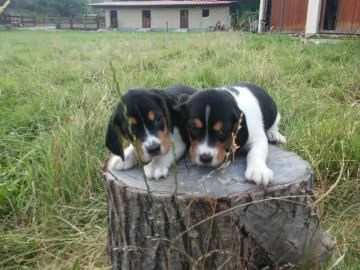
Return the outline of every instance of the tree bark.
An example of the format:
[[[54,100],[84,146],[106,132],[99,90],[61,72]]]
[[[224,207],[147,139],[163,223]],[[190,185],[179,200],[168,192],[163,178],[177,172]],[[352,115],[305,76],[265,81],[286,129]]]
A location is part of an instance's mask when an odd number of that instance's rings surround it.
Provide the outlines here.
[[[304,269],[321,264],[330,254],[334,244],[328,235],[321,229],[317,212],[317,207],[312,205],[314,199],[312,170],[308,163],[293,153],[285,151],[275,146],[270,146],[269,151],[268,165],[274,172],[275,180],[272,186],[260,187],[244,180],[245,156],[238,156],[225,170],[216,170],[209,168],[192,166],[187,159],[179,162],[166,179],[155,181],[145,181],[142,172],[138,167],[127,171],[114,171],[104,166],[104,175],[108,205],[108,252],[114,269],[238,269]]]

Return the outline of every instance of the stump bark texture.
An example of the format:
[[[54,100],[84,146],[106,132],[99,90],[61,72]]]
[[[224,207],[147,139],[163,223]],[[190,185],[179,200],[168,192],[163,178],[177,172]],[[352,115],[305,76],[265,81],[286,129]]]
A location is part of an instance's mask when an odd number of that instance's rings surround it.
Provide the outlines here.
[[[275,146],[269,146],[268,166],[274,171],[275,180],[272,186],[260,187],[244,180],[245,156],[239,156],[225,169],[217,171],[213,168],[195,167],[186,159],[179,162],[171,169],[168,178],[157,181],[145,181],[141,169],[137,167],[127,171],[115,171],[105,167],[104,176],[108,202],[108,252],[114,269],[239,269],[306,269],[321,264],[330,254],[334,244],[328,235],[321,228],[316,206],[311,205],[314,199],[312,170],[308,163],[293,153],[285,151]]]

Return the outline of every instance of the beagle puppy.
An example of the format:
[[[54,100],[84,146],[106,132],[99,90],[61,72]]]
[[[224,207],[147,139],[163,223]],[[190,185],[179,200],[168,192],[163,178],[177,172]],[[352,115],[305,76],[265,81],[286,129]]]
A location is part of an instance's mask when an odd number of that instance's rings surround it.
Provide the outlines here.
[[[107,148],[115,155],[109,161],[108,168],[119,170],[125,170],[133,167],[140,161],[145,164],[144,168],[144,172],[147,179],[157,179],[168,176],[168,171],[173,162],[181,158],[185,153],[189,146],[189,142],[185,127],[186,125],[186,119],[182,111],[173,109],[181,99],[197,91],[180,83],[164,90],[156,89],[129,89],[122,97],[115,110],[110,117],[106,134],[105,143]],[[132,142],[129,146],[123,150],[123,139]],[[174,151],[172,151],[172,143],[174,143]]]
[[[181,110],[186,112],[188,120],[187,128],[191,143],[189,151],[192,163],[203,166],[219,166],[225,161],[227,156],[231,149],[234,149],[234,142],[239,149],[244,149],[247,153],[247,164],[245,172],[245,178],[258,184],[268,185],[273,178],[273,172],[267,167],[266,162],[268,151],[268,142],[282,144],[286,142],[285,138],[279,131],[280,114],[274,101],[263,89],[253,84],[247,83],[237,83],[226,87],[215,89],[204,89],[188,97],[188,99],[180,105]],[[233,137],[235,133],[237,137]]]

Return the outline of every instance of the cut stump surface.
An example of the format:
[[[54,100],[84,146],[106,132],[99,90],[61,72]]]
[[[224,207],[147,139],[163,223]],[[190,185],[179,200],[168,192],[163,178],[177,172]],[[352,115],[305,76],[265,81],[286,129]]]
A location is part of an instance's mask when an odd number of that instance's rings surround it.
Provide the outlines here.
[[[312,205],[314,199],[312,170],[309,164],[294,153],[283,150],[279,147],[270,145],[267,165],[273,170],[275,178],[271,186],[262,187],[243,180],[246,162],[245,156],[240,155],[223,170],[216,170],[212,168],[192,166],[187,157],[170,170],[169,176],[165,179],[144,181],[142,170],[138,167],[125,171],[115,171],[110,168],[103,169],[108,202],[108,250],[113,268],[120,269],[294,269],[319,265],[330,255],[334,243],[321,228],[316,206]]]

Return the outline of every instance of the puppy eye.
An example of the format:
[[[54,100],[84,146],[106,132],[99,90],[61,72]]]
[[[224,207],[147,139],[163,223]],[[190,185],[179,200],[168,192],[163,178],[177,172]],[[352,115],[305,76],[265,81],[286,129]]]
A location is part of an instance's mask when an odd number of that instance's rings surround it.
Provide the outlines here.
[[[195,124],[191,124],[190,127],[190,132],[192,136],[196,136],[199,135],[201,129],[196,126]]]
[[[227,138],[227,134],[224,130],[220,130],[217,132],[218,140],[221,141],[225,141]]]
[[[153,121],[154,128],[155,127],[161,127],[163,124],[163,119],[162,115],[156,115]]]

